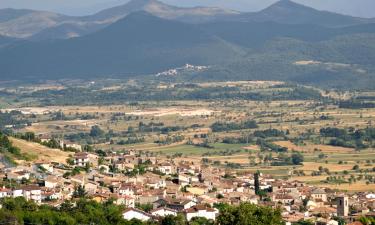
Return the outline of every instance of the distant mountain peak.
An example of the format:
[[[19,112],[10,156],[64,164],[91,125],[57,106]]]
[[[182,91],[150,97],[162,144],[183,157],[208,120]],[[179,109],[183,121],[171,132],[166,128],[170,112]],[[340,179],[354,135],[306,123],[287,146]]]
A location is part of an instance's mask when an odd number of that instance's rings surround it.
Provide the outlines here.
[[[140,9],[145,7],[149,5],[155,4],[162,5],[167,5],[157,0],[132,0],[130,1],[126,4],[124,4],[128,7],[134,8],[138,8]]]
[[[312,8],[295,2],[290,0],[281,0],[271,5],[264,10],[281,9],[297,10],[304,9],[316,10]]]
[[[248,21],[272,21],[280,23],[289,24],[313,24],[322,26],[333,27],[338,27],[354,25],[362,23],[366,20],[360,18],[356,18],[326,11],[317,10],[317,9],[297,3],[291,0],[281,0],[277,2],[257,13],[249,14]]]
[[[146,11],[142,10],[138,11],[136,11],[131,13],[125,17],[120,20],[120,21],[135,20],[159,20],[162,18],[157,17]],[[147,1],[151,1],[153,0],[149,0]]]

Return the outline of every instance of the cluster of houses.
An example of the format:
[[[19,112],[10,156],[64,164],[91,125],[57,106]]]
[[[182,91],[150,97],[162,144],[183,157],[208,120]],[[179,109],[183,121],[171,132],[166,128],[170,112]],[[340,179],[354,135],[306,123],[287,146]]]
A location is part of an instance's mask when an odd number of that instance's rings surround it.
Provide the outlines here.
[[[73,165],[62,165],[58,163],[44,162],[36,162],[29,166],[19,166],[5,169],[0,173],[4,181],[8,181],[13,188],[0,187],[0,198],[11,197],[22,197],[40,204],[46,204],[57,207],[65,201],[74,198],[74,193],[78,186],[83,187],[87,196],[98,202],[104,202],[110,199],[114,199],[115,204],[124,205],[126,209],[123,213],[123,217],[128,220],[137,219],[144,221],[153,220],[170,215],[184,214],[188,222],[195,217],[203,217],[210,220],[215,220],[220,212],[214,207],[221,203],[233,205],[238,205],[244,202],[282,209],[282,215],[287,225],[302,220],[310,220],[320,225],[339,225],[337,218],[341,218],[348,222],[353,222],[362,216],[375,217],[375,194],[369,193],[344,194],[333,190],[309,186],[302,182],[276,179],[266,175],[255,176],[251,173],[238,175],[227,169],[214,167],[200,163],[181,161],[177,162],[172,159],[160,159],[150,156],[137,154],[134,150],[123,153],[110,153],[101,158],[95,154],[84,152],[77,152],[72,158]],[[65,175],[75,167],[86,167],[90,164],[90,169],[77,174]],[[146,205],[150,210],[145,211],[140,210]],[[263,190],[261,194],[256,194],[255,189]]]

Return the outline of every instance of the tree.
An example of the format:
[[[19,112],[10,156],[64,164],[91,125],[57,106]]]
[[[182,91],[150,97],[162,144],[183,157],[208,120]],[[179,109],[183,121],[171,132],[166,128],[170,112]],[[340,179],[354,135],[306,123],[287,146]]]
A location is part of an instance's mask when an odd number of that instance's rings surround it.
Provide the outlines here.
[[[195,217],[190,221],[189,225],[214,225],[214,221],[213,220],[209,220],[203,217]]]
[[[93,137],[102,137],[104,134],[104,132],[99,126],[95,125],[96,126],[92,126],[90,133],[90,136]]]
[[[260,185],[259,178],[260,174],[258,170],[254,175],[254,180],[255,194],[258,195],[260,190]]]
[[[163,225],[185,225],[186,223],[185,217],[183,215],[171,216],[173,215],[169,215],[165,217],[161,220],[160,224]]]
[[[73,197],[76,198],[85,198],[87,194],[87,193],[82,185],[77,185],[79,186],[76,186],[74,191],[73,193]]]
[[[151,204],[136,204],[136,208],[137,208],[146,212],[150,212],[153,208],[153,205]]]
[[[74,165],[75,163],[74,164],[74,159],[70,158],[67,158],[66,161],[68,165]]]
[[[38,206],[38,205],[31,201],[27,201],[22,197],[17,198],[7,198],[1,199],[2,205],[3,206],[0,210],[0,224],[38,224],[61,225],[96,224],[105,225],[143,225],[147,224],[140,221],[125,221],[122,216],[123,208],[112,203],[114,202],[109,201],[102,204],[97,202],[85,199],[79,199],[73,204],[70,202],[63,202],[59,208],[55,208],[45,205]],[[148,225],[154,224],[151,221]]]
[[[374,219],[370,217],[366,217],[362,216],[359,220],[359,222],[360,222],[365,225],[370,225],[375,224],[375,219]]]
[[[318,156],[319,159],[323,159],[327,157],[326,156],[324,153],[320,153]]]
[[[300,153],[293,153],[292,156],[292,163],[295,165],[301,165],[304,160],[304,156]]]
[[[297,222],[292,224],[295,225],[314,225],[314,223],[308,220],[304,220],[302,219]]]
[[[93,152],[94,150],[94,148],[93,147],[89,145],[85,145],[83,149],[83,151],[88,152]]]
[[[36,133],[31,132],[27,132],[23,135],[22,139],[29,141],[34,141],[36,139],[35,134]]]
[[[254,225],[283,225],[284,223],[282,218],[280,209],[273,209],[270,207],[257,206],[249,203],[243,203],[238,206],[230,206],[223,209],[217,219],[217,223],[221,225],[231,225],[235,224]]]

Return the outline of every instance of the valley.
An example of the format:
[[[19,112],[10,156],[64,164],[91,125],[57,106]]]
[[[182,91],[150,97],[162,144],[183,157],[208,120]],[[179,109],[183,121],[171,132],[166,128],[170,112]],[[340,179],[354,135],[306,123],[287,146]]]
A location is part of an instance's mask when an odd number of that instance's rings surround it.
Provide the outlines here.
[[[371,127],[375,112],[372,108],[341,108],[339,101],[353,101],[363,95],[372,96],[371,92],[330,92],[309,87],[296,86],[279,82],[266,82],[262,81],[250,82],[241,81],[235,82],[211,82],[192,84],[166,83],[146,84],[141,81],[133,81],[112,82],[107,79],[106,84],[97,81],[85,83],[69,81],[70,85],[65,86],[68,82],[52,85],[40,84],[41,88],[37,85],[18,88],[4,88],[3,92],[15,93],[13,101],[14,106],[2,112],[21,111],[21,117],[31,122],[28,126],[16,130],[16,134],[31,132],[38,136],[61,139],[84,146],[89,145],[97,150],[110,151],[122,151],[126,149],[132,149],[167,160],[171,157],[177,161],[188,161],[207,164],[240,172],[253,172],[259,170],[266,174],[285,179],[298,180],[319,186],[349,191],[357,191],[372,190],[373,184],[364,178],[375,176],[372,164],[375,159],[375,152],[371,144],[360,147],[350,143],[333,144],[332,137],[322,136],[322,129],[327,128],[361,130]],[[162,99],[144,96],[137,101],[124,100],[120,93],[129,93],[130,85],[134,96],[145,95],[144,90],[154,94],[161,90],[168,94]],[[257,126],[252,128],[240,127],[226,130],[222,128],[213,128],[214,124],[219,124],[223,121],[223,125],[232,123],[237,125],[247,121],[254,121]],[[299,152],[304,158],[302,165],[283,165],[282,158]],[[73,96],[63,90],[72,90],[78,87],[81,92],[86,89],[91,90],[87,96]],[[198,95],[184,98],[183,91],[196,93],[201,90],[203,98]],[[100,130],[100,135],[94,138],[90,134],[94,126]],[[100,95],[119,95],[118,99],[111,97],[108,102]],[[31,155],[40,155],[40,151],[29,147]],[[16,145],[22,149],[26,147],[23,142],[15,141]],[[17,101],[26,95],[29,102]],[[219,90],[221,98],[217,98],[215,90]],[[273,134],[263,134],[259,136],[261,132],[277,132]],[[331,177],[340,177],[338,181],[331,181]],[[101,102],[92,102],[87,99],[97,99]],[[40,106],[49,101],[51,106]],[[60,99],[69,99],[67,103]],[[357,165],[360,169],[352,170]],[[233,95],[239,91],[241,95]],[[48,95],[53,93],[53,99]],[[38,160],[46,157],[39,156]]]

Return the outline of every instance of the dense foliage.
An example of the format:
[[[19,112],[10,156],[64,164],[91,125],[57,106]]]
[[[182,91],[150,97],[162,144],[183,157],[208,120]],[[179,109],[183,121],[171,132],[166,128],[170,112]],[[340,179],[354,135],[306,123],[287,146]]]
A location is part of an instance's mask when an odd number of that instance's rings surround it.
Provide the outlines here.
[[[21,112],[17,111],[5,112],[1,112],[0,110],[0,129],[3,129],[7,127],[5,126],[11,126],[15,128],[20,128],[24,127],[29,124],[29,121],[20,118],[21,114],[22,116]]]
[[[267,207],[261,207],[246,203],[244,203],[238,206],[228,206],[223,209],[220,214],[216,222],[221,225],[231,225],[235,224],[252,225],[283,225],[284,223],[281,216],[281,211],[278,209],[274,209]]]
[[[219,208],[220,212],[216,222],[202,218],[195,218],[188,224],[183,215],[173,216],[168,216],[158,221],[143,222],[135,220],[129,221],[124,220],[122,216],[123,208],[114,204],[110,201],[102,204],[97,202],[85,199],[78,200],[75,204],[67,201],[61,204],[59,208],[56,208],[45,205],[39,206],[33,202],[27,201],[21,197],[19,198],[5,198],[1,200],[2,207],[0,210],[0,223],[5,224],[29,224],[40,225],[44,224],[55,225],[142,225],[150,224],[155,225],[211,225],[217,224],[224,225],[242,224],[249,225],[279,225],[283,224],[280,210],[244,203],[238,206],[233,206],[223,205]]]
[[[22,93],[16,97],[20,99],[37,99],[44,105],[78,105],[99,104],[103,105],[116,104],[127,102],[154,101],[162,101],[171,100],[175,101],[182,100],[202,100],[217,99],[219,100],[232,99],[262,101],[273,100],[316,100],[323,99],[319,91],[313,89],[300,86],[290,85],[286,85],[268,92],[260,92],[256,90],[246,89],[239,87],[205,87],[197,86],[187,88],[178,85],[164,89],[158,88],[159,80],[153,81],[153,78],[148,77],[146,82],[142,77],[137,80],[138,86],[126,86],[121,89],[109,92],[102,90],[103,86],[91,86],[88,88],[71,86],[61,90],[40,90],[29,93]]]
[[[349,147],[353,148],[362,149],[374,146],[373,142],[375,139],[375,128],[370,128],[370,127],[363,129],[353,129],[355,128],[344,129],[328,127],[329,128],[324,128],[320,129],[320,134],[321,136],[330,138],[328,145],[329,144],[335,146]]]
[[[258,138],[256,144],[260,146],[261,151],[265,151],[280,152],[287,152],[288,148],[284,147],[282,147],[273,143],[260,138]]]
[[[222,122],[216,122],[212,124],[210,128],[211,128],[213,132],[219,132],[236,130],[249,129],[253,129],[258,127],[258,126],[254,120],[248,120],[241,123],[229,122],[228,123]]]
[[[12,142],[9,140],[8,136],[0,132],[0,154],[3,155],[2,159],[3,163],[7,164],[11,164],[15,165],[14,158],[19,159],[29,160],[29,155],[25,154],[21,154],[21,150],[17,147],[13,146]]]
[[[339,102],[339,108],[354,109],[371,108],[375,108],[375,103],[373,102],[355,101],[343,101]]]
[[[68,225],[88,224],[107,225],[122,225],[135,224],[137,223],[124,221],[121,214],[122,208],[110,203],[100,204],[93,201],[85,200],[83,199],[78,201],[75,206],[71,202],[66,202],[61,205],[59,209],[50,207],[45,205],[39,206],[32,202],[25,201],[23,198],[14,198],[16,199],[7,198],[2,200],[2,208],[0,211],[0,222],[8,224],[33,224]]]
[[[266,129],[268,130],[263,130],[255,131],[254,134],[255,137],[265,138],[270,137],[283,137],[285,136],[284,132],[276,129]]]

